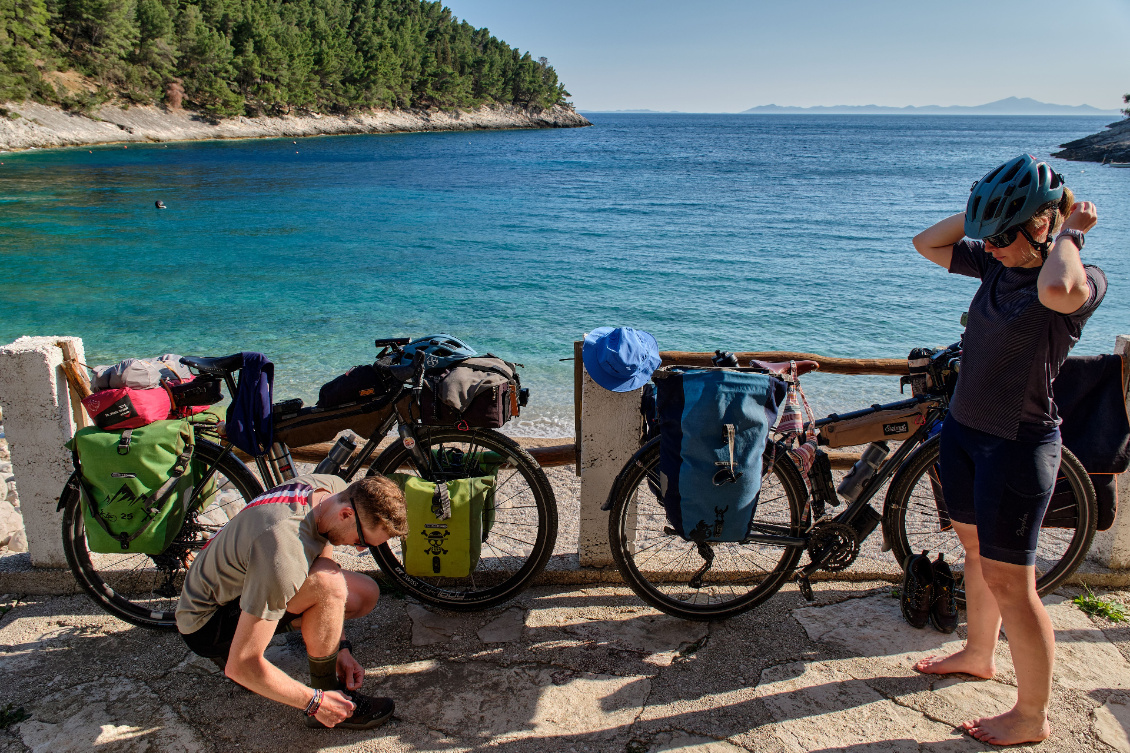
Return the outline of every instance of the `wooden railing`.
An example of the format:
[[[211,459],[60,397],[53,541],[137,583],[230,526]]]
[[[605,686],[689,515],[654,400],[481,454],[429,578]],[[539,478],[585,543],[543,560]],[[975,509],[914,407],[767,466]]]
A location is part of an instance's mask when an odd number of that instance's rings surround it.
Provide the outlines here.
[[[741,364],[747,363],[752,359],[767,361],[812,360],[820,364],[820,372],[854,375],[903,375],[908,373],[906,359],[885,358],[879,359],[837,358],[808,353],[787,351],[743,352],[735,354]],[[573,465],[577,462],[577,447],[576,442],[550,446],[525,448],[542,467],[553,467]],[[666,351],[660,353],[663,365],[710,366],[713,353]],[[324,459],[333,445],[326,442],[291,449],[293,459],[298,462],[317,463]],[[832,451],[828,453],[833,468],[848,469],[858,460],[858,453]],[[583,367],[580,362],[580,347],[575,349],[578,375]],[[575,416],[578,438],[580,435],[580,413],[577,409]],[[579,404],[580,389],[578,385],[575,391],[575,398]]]

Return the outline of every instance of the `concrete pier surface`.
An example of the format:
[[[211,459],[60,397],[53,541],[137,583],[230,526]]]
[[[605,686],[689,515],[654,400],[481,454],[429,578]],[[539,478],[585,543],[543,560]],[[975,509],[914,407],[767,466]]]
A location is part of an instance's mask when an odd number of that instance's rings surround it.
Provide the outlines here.
[[[0,629],[0,665],[7,715],[21,707],[29,718],[0,730],[0,752],[281,751],[443,751],[687,753],[818,751],[979,751],[996,749],[959,733],[961,720],[1007,709],[1015,697],[1015,677],[1004,640],[997,658],[1000,674],[987,682],[964,676],[923,676],[910,669],[913,659],[960,645],[965,624],[951,637],[903,623],[889,582],[819,582],[814,605],[806,604],[792,585],[749,614],[714,624],[679,621],[646,607],[624,586],[537,586],[506,605],[484,612],[459,614],[435,610],[393,593],[384,594],[375,612],[346,626],[367,675],[363,692],[394,697],[398,708],[394,720],[373,732],[307,730],[299,712],[256,696],[225,679],[211,663],[189,654],[179,636],[132,627],[98,610],[85,596],[4,597]],[[1052,739],[1020,751],[1130,751],[1130,628],[1087,616],[1070,602],[1070,587],[1046,599],[1058,635],[1055,686],[1051,707]],[[276,637],[268,656],[289,674],[306,681],[306,658],[298,634]],[[1115,590],[1098,595],[1130,606],[1130,591]]]

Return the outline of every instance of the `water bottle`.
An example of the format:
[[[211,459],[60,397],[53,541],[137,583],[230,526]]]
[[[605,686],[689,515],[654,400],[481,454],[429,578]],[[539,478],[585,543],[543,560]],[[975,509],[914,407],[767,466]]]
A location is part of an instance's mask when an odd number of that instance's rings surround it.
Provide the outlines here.
[[[866,483],[872,478],[890,451],[886,441],[872,442],[864,451],[859,459],[837,488],[837,492],[850,503],[857,499]]]
[[[293,479],[296,475],[294,468],[293,460],[289,451],[285,445],[275,442],[272,446],[268,454],[268,462],[278,478],[285,480]]]
[[[351,457],[356,449],[356,443],[348,436],[340,436],[325,458],[315,468],[314,473],[336,475]]]

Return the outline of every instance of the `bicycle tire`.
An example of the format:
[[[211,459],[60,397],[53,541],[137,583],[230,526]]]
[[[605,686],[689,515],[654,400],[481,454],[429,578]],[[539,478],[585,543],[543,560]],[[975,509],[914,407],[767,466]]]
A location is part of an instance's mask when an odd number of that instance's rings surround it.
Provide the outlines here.
[[[940,490],[935,468],[940,455],[940,437],[933,437],[912,453],[892,480],[885,502],[883,518],[884,533],[901,568],[911,553],[924,551],[944,553],[958,582],[958,597],[964,599],[961,583],[964,551],[952,527],[943,527],[934,496],[936,489]],[[1097,519],[1097,506],[1094,490],[1089,477],[1079,461],[1068,449],[1063,448],[1058,479],[1065,479],[1072,498],[1047,512],[1071,515],[1070,507],[1074,504],[1075,528],[1042,528],[1036,558],[1037,591],[1042,597],[1060,587],[1083,562],[1093,540]]]
[[[720,620],[748,611],[776,593],[790,577],[804,549],[800,546],[775,546],[757,543],[712,543],[716,564],[707,572],[700,588],[691,587],[689,575],[703,562],[695,544],[684,540],[670,528],[659,494],[659,439],[653,439],[639,450],[617,476],[610,491],[609,537],[613,558],[624,580],[642,600],[661,611],[682,619],[705,621]],[[770,469],[771,454],[776,456],[769,472],[764,475],[751,530],[766,525],[779,534],[803,536],[802,520],[807,489],[798,469],[782,449],[764,455],[763,468]]]
[[[370,549],[385,577],[420,601],[452,611],[472,611],[490,608],[511,599],[525,588],[545,567],[555,547],[558,527],[557,505],[552,488],[544,471],[531,455],[510,438],[492,429],[457,430],[453,427],[424,428],[416,433],[416,444],[426,453],[444,450],[460,450],[466,459],[483,452],[496,453],[504,458],[489,505],[494,505],[494,522],[483,543],[479,564],[466,578],[420,577],[408,574],[402,560],[401,538]],[[413,461],[411,452],[399,440],[382,452],[369,467],[368,474],[413,473],[433,482],[437,480],[434,470],[420,470]],[[442,476],[449,480],[483,474],[468,467],[452,467]]]
[[[229,518],[263,491],[259,482],[241,461],[229,453],[216,467],[217,492],[197,511],[189,513],[176,539],[161,555],[92,553],[88,550],[77,479],[73,476],[64,489],[61,500],[63,508],[62,529],[63,547],[67,562],[79,585],[101,608],[127,622],[142,627],[165,630],[175,630],[175,611],[187,567],[188,555],[201,548]],[[194,457],[210,466],[216,464],[222,453],[222,447],[197,436]]]

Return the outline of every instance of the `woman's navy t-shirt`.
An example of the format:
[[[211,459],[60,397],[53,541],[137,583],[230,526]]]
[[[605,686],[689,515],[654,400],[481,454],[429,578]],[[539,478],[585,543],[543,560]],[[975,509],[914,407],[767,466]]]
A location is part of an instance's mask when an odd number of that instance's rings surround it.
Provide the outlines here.
[[[981,279],[981,284],[970,305],[958,381],[950,407],[951,414],[963,425],[1003,438],[1034,441],[1048,437],[1060,424],[1053,398],[1053,382],[1068,353],[1080,337],[1084,325],[1101,302],[1107,289],[1106,277],[1099,267],[1084,265],[1091,293],[1086,303],[1073,314],[1061,314],[1045,307],[1038,299],[1037,280],[1041,268],[1007,268],[985,251],[983,242],[964,239],[954,245],[949,272]]]

